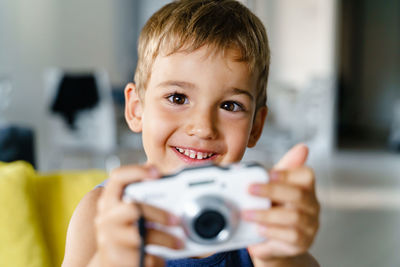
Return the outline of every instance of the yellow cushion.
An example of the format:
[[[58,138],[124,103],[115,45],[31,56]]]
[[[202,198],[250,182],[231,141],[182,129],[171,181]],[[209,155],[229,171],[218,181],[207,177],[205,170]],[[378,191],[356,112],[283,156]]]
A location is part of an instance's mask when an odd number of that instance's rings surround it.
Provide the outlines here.
[[[35,197],[42,225],[46,230],[44,236],[49,248],[51,259],[53,266],[60,266],[64,255],[66,234],[69,221],[75,208],[83,196],[101,182],[107,177],[106,172],[97,170],[87,170],[83,171],[71,171],[57,172],[38,175],[34,181]]]
[[[33,266],[43,267],[50,266],[49,257],[43,237],[42,231],[38,221],[38,216],[36,207],[32,199],[32,186],[31,179],[35,174],[34,170],[28,163],[22,162],[15,162],[10,164],[0,163],[0,262],[0,266],[9,266],[18,267]]]

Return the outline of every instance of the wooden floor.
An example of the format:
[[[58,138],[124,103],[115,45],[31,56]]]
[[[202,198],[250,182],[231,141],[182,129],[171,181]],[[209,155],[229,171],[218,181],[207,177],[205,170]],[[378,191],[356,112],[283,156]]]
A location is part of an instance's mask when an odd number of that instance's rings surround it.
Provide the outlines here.
[[[331,160],[330,168],[316,170],[319,181],[318,187],[318,195],[322,205],[321,226],[319,233],[311,251],[323,267],[346,266],[353,267],[400,266],[400,155],[386,152],[360,151],[337,152]]]

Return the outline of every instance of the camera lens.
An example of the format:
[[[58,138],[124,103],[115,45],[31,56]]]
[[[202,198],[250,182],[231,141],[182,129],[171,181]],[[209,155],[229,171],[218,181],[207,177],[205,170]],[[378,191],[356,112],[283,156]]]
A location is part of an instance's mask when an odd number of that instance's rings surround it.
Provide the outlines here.
[[[240,215],[234,203],[229,201],[230,200],[217,195],[210,195],[202,195],[186,202],[184,209],[184,213],[182,217],[185,234],[193,241],[199,244],[209,245],[225,243],[230,240],[237,228]]]
[[[205,210],[197,217],[193,223],[194,229],[197,234],[202,238],[207,239],[212,239],[217,237],[220,232],[224,229],[226,225],[226,221],[223,215],[219,212],[212,210]]]

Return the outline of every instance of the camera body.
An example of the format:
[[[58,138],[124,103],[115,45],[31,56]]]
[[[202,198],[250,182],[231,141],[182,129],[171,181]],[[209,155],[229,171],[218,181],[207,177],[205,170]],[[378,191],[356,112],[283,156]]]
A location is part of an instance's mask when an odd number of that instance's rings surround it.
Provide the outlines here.
[[[271,207],[268,199],[253,196],[248,193],[248,186],[253,183],[268,183],[268,176],[266,170],[260,165],[256,163],[237,163],[224,167],[210,165],[191,167],[183,170],[174,175],[166,176],[159,180],[130,184],[125,188],[123,199],[127,202],[143,202],[164,209],[181,218],[182,227],[168,227],[160,225],[153,225],[157,228],[175,235],[185,243],[184,248],[180,250],[174,250],[164,247],[153,245],[146,245],[146,252],[166,258],[184,258],[237,249],[266,240],[258,234],[256,224],[241,220],[240,215],[241,210],[250,209],[265,209]]]

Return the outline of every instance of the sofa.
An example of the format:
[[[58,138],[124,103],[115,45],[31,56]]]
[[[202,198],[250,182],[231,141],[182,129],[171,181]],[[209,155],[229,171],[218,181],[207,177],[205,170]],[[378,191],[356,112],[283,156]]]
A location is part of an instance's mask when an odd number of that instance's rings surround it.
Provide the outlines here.
[[[37,172],[29,163],[22,161],[9,163],[0,162],[0,266],[20,267],[37,267],[60,266],[63,260],[67,227],[73,212],[82,197],[107,177],[107,173],[101,170],[61,171],[43,173]]]

